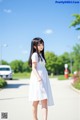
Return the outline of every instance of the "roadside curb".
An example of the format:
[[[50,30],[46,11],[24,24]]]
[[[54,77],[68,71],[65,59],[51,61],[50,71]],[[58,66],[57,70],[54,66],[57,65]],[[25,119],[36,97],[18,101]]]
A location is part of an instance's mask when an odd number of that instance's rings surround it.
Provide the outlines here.
[[[72,86],[72,82],[70,85],[71,89],[72,89],[76,92],[80,94],[80,90],[77,89]]]

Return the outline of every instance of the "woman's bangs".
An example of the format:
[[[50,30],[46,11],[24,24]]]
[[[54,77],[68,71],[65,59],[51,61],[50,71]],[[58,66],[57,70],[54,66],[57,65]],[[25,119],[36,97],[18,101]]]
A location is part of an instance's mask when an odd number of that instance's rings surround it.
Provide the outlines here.
[[[36,45],[43,44],[44,46],[44,41],[40,38],[38,37],[33,39],[34,43],[34,45]]]
[[[43,44],[44,46],[44,42],[41,38],[38,42],[38,44]]]

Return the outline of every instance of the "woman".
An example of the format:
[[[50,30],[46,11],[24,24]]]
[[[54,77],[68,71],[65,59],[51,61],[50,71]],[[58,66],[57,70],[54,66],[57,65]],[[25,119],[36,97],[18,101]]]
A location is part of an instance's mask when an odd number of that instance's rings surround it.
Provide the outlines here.
[[[48,75],[45,65],[46,62],[44,54],[44,42],[42,38],[36,37],[38,38],[34,38],[31,43],[31,48],[29,60],[29,64],[32,68],[32,70],[30,79],[29,94],[29,101],[32,101],[33,118],[33,120],[38,120],[37,116],[37,112],[38,104],[40,103],[42,106],[43,116],[43,120],[47,120],[48,110],[48,106],[52,106],[54,103],[53,104],[53,99],[50,83],[48,77]]]

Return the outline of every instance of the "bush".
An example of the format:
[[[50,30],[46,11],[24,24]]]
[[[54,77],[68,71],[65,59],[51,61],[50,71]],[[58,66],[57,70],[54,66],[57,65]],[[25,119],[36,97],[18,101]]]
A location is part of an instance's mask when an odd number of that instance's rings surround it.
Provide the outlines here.
[[[78,79],[72,84],[75,88],[80,90],[80,78]]]
[[[73,77],[73,73],[72,75],[70,72],[69,77]]]
[[[77,73],[73,75],[73,80],[72,84],[75,88],[80,90],[80,70],[79,72],[75,72]]]
[[[7,84],[7,83],[4,79],[0,78],[0,88],[2,88],[6,86]]]

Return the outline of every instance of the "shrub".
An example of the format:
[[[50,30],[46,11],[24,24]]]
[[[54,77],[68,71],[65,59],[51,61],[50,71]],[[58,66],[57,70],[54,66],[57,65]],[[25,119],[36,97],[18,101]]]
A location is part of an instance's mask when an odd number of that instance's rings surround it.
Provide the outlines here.
[[[80,70],[79,72],[75,72],[77,73],[73,75],[73,80],[72,85],[76,88],[80,90]]]
[[[70,72],[69,77],[73,77],[73,73],[72,75]]]
[[[0,88],[2,88],[6,86],[7,84],[7,83],[4,79],[0,78]]]

